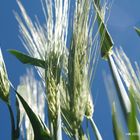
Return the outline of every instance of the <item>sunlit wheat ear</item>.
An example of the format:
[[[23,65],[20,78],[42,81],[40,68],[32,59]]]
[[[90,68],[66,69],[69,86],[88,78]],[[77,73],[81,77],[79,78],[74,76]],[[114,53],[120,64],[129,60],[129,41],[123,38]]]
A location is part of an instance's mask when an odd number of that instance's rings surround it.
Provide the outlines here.
[[[97,40],[97,36],[95,35],[96,36],[93,35],[94,25],[97,17],[95,15],[95,18],[90,16],[90,15],[94,14],[90,11],[92,11],[91,1],[86,1],[82,0],[84,1],[76,1],[75,6],[73,26],[73,35],[71,40],[71,44],[69,52],[68,65],[68,90],[70,101],[69,103],[70,111],[73,117],[71,120],[72,123],[70,123],[74,129],[78,128],[81,123],[82,122],[85,115],[86,114],[88,114],[91,118],[93,111],[93,106],[91,102],[91,100],[89,100],[90,93],[89,91],[91,84],[93,80],[97,59],[99,52]]]
[[[20,83],[17,89],[20,94],[33,110],[44,122],[45,120],[45,110],[44,112],[45,105],[44,88],[41,82],[36,80],[34,76],[33,70],[31,69],[30,71],[28,68],[27,72],[28,73],[20,78]],[[28,118],[25,112],[23,107],[22,106],[20,102],[21,121],[21,131],[25,124],[26,132],[26,137],[29,140],[33,140],[34,138],[34,134],[32,128],[32,127]],[[22,133],[24,133],[23,131]]]
[[[117,63],[118,69],[120,74],[128,89],[131,87],[129,86],[132,86],[134,90],[138,93],[140,92],[140,79],[138,77],[140,76],[136,74],[138,73],[136,72],[135,72],[134,68],[133,68],[131,63],[129,59],[126,55],[122,49],[123,48],[117,49],[116,47],[115,53],[113,55],[115,59],[116,65]],[[137,66],[137,72],[138,70],[138,64]]]
[[[119,72],[125,84],[128,89],[128,90],[133,89],[134,93],[133,95],[135,100],[139,107],[140,109],[140,103],[139,105],[140,97],[140,82],[139,75],[140,77],[139,68],[136,62],[136,73],[129,59],[125,53],[122,49],[123,48],[117,49],[116,49],[113,55],[115,59],[115,61],[117,65]]]
[[[88,119],[92,118],[93,116],[94,110],[94,106],[92,98],[92,97],[89,93],[86,106],[85,115]]]
[[[5,65],[2,54],[1,49],[0,47],[0,98],[3,100],[8,103],[9,93],[10,87],[10,83],[9,82],[7,73]]]
[[[61,0],[63,1],[55,0],[54,2],[46,0],[42,0],[42,7],[45,19],[44,24],[41,25],[39,22],[38,18],[36,18],[36,22],[33,23],[29,16],[27,14],[25,10],[20,1],[17,0],[17,2],[21,11],[22,15],[22,19],[16,12],[15,15],[17,20],[19,24],[19,28],[21,35],[21,37],[20,37],[24,46],[30,55],[36,58],[44,59],[48,57],[48,54],[52,51],[56,52],[54,53],[59,53],[59,55],[62,55],[68,49],[66,48],[68,29],[69,9],[69,0]],[[42,76],[43,74],[43,79],[45,76],[45,75],[42,69],[38,68]]]
[[[70,112],[72,117],[71,118],[71,124],[73,128],[73,129],[77,129],[80,125],[83,120],[85,114],[85,110],[88,96],[89,93],[87,92],[89,91],[88,86],[89,86],[88,83],[89,82],[87,76],[88,78],[88,47],[92,47],[88,45],[88,33],[89,29],[88,22],[89,16],[90,2],[88,1],[83,1],[76,1],[75,6],[76,6],[75,9],[73,25],[73,33],[71,41],[71,44],[69,52],[68,65],[68,91],[70,99]]]
[[[109,57],[109,65],[111,69],[112,74],[114,81],[117,91],[119,94],[119,96],[118,96],[120,99],[122,106],[122,107],[124,110],[124,114],[126,117],[126,114],[130,113],[131,109],[131,105],[130,100],[125,88],[121,78],[118,71],[117,67],[112,56],[112,55],[107,56]]]

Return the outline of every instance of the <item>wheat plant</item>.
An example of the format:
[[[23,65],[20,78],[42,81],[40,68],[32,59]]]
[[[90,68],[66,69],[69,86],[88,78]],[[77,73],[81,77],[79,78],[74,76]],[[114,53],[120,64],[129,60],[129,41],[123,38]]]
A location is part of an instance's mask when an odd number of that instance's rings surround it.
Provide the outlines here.
[[[8,78],[2,54],[0,49],[0,98],[5,102],[8,107],[11,118],[11,135],[12,140],[21,139],[34,140],[62,140],[66,135],[68,139],[75,140],[93,140],[89,133],[94,133],[96,140],[103,140],[102,134],[99,131],[93,116],[96,109],[92,98],[93,92],[91,88],[94,83],[94,78],[100,53],[103,60],[107,61],[109,65],[116,90],[120,102],[119,103],[115,100],[111,101],[110,103],[112,110],[112,121],[114,136],[115,140],[121,140],[130,138],[130,140],[139,140],[140,128],[139,119],[140,97],[139,93],[140,89],[140,71],[138,66],[136,63],[137,73],[134,71],[129,59],[123,51],[122,49],[113,49],[114,42],[107,28],[107,19],[105,18],[107,3],[101,4],[100,0],[52,0],[41,0],[42,9],[44,18],[44,23],[40,23],[37,16],[35,22],[30,18],[21,2],[17,0],[18,5],[21,13],[14,12],[17,21],[19,25],[20,39],[28,54],[25,54],[16,50],[10,50],[8,51],[24,64],[32,65],[37,72],[40,78],[36,79],[33,69],[27,70],[27,74],[21,77],[20,78],[20,83],[16,88]],[[125,127],[118,123],[119,116],[117,112],[116,104],[120,104],[129,135],[128,137],[124,136],[123,127]],[[10,87],[14,90],[16,98],[16,119],[14,116],[14,112],[11,107],[9,98],[10,92]],[[89,130],[85,131],[84,121],[86,121],[90,123],[92,131]],[[139,34],[140,30],[136,28],[137,33]],[[131,136],[134,132],[136,136]],[[111,94],[116,94],[112,92]]]

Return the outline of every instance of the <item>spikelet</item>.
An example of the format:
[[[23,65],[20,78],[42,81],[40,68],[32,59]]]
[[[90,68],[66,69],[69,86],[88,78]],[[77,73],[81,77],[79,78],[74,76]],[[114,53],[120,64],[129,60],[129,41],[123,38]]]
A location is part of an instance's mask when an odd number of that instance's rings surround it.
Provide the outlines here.
[[[9,95],[10,85],[8,78],[8,77],[5,65],[2,54],[1,49],[0,50],[0,98],[6,102],[8,102]]]
[[[86,107],[85,115],[88,119],[92,118],[94,111],[94,107],[91,95],[89,93],[87,102]]]
[[[88,96],[87,95],[88,85],[87,81],[88,73],[88,64],[87,66],[88,60],[87,52],[88,44],[88,23],[89,13],[90,5],[89,7],[90,2],[85,0],[79,1],[77,0],[76,2],[76,6],[75,10],[73,26],[74,31],[73,32],[73,37],[71,41],[70,52],[69,50],[68,69],[68,90],[70,98],[70,103],[71,121],[71,125],[74,130],[76,130],[80,126],[82,121],[83,121],[85,114],[85,110]]]
[[[56,54],[53,50],[52,53],[51,51],[47,60],[46,59],[47,63],[46,77],[45,82],[46,80],[46,86],[47,96],[48,106],[50,113],[51,118],[53,121],[56,120],[57,114],[57,99],[58,87],[59,83],[60,75],[61,66],[59,61],[61,61],[59,57],[59,53],[57,52]]]
[[[57,99],[57,87],[56,82],[51,76],[47,78],[47,93],[48,107],[49,108],[51,117],[53,120],[56,119],[57,115],[57,107],[56,109],[57,104],[56,99],[57,101],[56,97]]]

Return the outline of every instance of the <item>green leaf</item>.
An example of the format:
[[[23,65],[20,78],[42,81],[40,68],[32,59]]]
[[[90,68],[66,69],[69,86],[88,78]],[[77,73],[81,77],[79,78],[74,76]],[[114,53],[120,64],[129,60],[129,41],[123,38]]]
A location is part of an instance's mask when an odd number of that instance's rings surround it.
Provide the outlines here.
[[[10,115],[11,125],[11,135],[12,135],[11,139],[14,140],[16,139],[15,130],[15,124],[14,115],[10,104],[9,103],[7,104]]]
[[[32,126],[34,133],[34,139],[37,140],[51,140],[50,133],[47,127],[43,127],[46,125],[44,124],[42,125],[43,122],[40,121],[40,119],[33,111],[27,103],[17,91],[15,90],[17,96],[21,102],[28,116]]]
[[[15,50],[9,50],[9,52],[13,55],[20,61],[24,64],[28,64],[40,67],[45,68],[45,61],[40,59],[34,58],[19,51]]]
[[[134,27],[135,30],[138,35],[139,37],[140,35],[140,29],[136,27]]]
[[[134,95],[134,91],[132,87],[130,87],[129,91],[130,95],[131,107],[131,111],[129,115],[128,116],[128,127],[130,135],[130,140],[139,140],[139,136],[138,125],[139,125],[137,121],[136,106],[135,101],[133,95]]]
[[[100,4],[99,5],[100,1],[98,0],[94,0],[96,1],[93,1],[96,13],[97,13],[97,19],[99,28],[100,36],[100,41],[101,39],[100,43],[101,49],[101,54],[102,58],[106,59],[107,61],[108,56],[111,51],[113,47],[114,43],[111,37],[111,36],[108,31],[103,19],[101,11]]]
[[[113,103],[112,110],[112,117],[113,129],[115,140],[123,140],[124,138],[123,137],[122,130],[120,126],[118,124],[116,113],[115,103]]]
[[[139,93],[135,93],[134,91],[133,95],[136,103],[137,103],[138,107],[138,111],[140,112],[140,94]]]
[[[17,122],[15,133],[16,138],[18,139],[20,135],[20,125],[19,127],[20,123],[19,125],[20,121],[20,115],[19,102],[17,98],[16,99],[16,109],[17,113],[16,118],[16,124]]]

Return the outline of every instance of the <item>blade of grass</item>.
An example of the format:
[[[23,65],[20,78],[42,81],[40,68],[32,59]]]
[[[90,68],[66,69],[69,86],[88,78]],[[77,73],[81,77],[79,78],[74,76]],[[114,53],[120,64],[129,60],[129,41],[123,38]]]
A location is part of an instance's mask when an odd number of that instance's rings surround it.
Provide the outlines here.
[[[113,47],[114,43],[110,34],[107,29],[106,25],[105,25],[103,17],[101,15],[100,0],[96,0],[96,1],[93,0],[93,4],[96,12],[97,14],[97,18],[99,29],[101,41],[100,40],[101,50],[101,54],[102,58],[106,59],[107,61],[107,58]]]
[[[136,109],[135,101],[133,96],[134,92],[133,88],[130,88],[129,93],[130,91],[130,95],[131,107],[131,112],[129,113],[128,120],[128,126],[129,132],[131,135],[130,136],[130,140],[139,140],[140,139],[138,129],[138,122],[137,118]]]
[[[40,121],[39,118],[33,111],[29,106],[25,100],[23,98],[15,89],[11,83],[11,85],[16,94],[16,99],[18,96],[18,98],[21,102],[28,116],[33,128],[34,134],[34,139],[37,140],[51,140],[49,129],[44,129],[44,127]]]
[[[35,66],[42,67],[40,68],[45,68],[45,61],[44,61],[40,59],[34,58],[19,51],[15,50],[9,50],[9,52],[13,55],[20,61],[24,64],[29,64]]]
[[[20,112],[18,99],[16,97],[16,109],[17,113],[16,118],[17,118],[16,123],[17,123],[15,132],[16,136],[16,138],[19,138],[20,134],[20,125],[19,127],[20,119]]]
[[[11,130],[12,140],[15,140],[16,139],[15,130],[15,126],[14,115],[11,107],[9,103],[7,104],[10,115],[11,123]]]
[[[116,110],[115,106],[115,102],[113,102],[112,109],[112,117],[113,129],[115,140],[123,140],[124,138],[123,137],[122,130],[119,125],[117,119]]]

